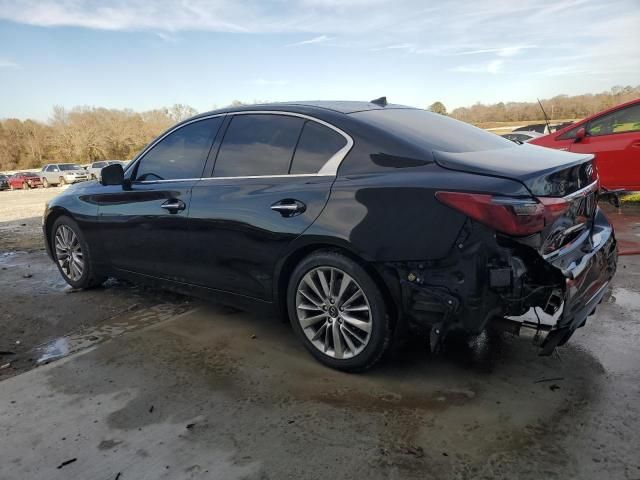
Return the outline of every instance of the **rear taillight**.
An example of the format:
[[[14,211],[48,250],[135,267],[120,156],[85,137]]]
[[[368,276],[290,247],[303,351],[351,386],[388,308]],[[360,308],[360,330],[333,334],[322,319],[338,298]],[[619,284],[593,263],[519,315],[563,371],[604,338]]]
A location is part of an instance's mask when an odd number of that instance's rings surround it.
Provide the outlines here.
[[[545,219],[547,224],[552,224],[556,219],[564,214],[569,208],[571,204],[562,198],[546,197],[538,197],[538,200],[544,205],[545,209]]]
[[[550,224],[568,208],[568,204],[562,199],[549,198],[535,199],[523,199],[490,195],[459,192],[448,192],[440,191],[436,193],[436,198],[443,203],[463,213],[473,219],[503,233],[515,236],[524,236],[539,232],[544,229],[545,225]]]

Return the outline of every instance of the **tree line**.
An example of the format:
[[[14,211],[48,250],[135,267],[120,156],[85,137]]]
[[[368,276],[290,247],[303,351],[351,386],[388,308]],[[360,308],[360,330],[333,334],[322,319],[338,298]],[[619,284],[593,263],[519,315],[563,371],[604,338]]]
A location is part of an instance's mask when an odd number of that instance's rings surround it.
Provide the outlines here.
[[[640,98],[640,85],[634,87],[630,86],[616,86],[605,92],[594,94],[587,94],[571,96],[567,95],[559,95],[549,99],[540,100],[547,115],[551,120],[570,119],[580,119],[591,115],[603,110],[634,99]],[[450,114],[451,117],[470,123],[477,124],[488,122],[508,122],[531,121],[544,119],[540,106],[537,102],[501,102],[488,105],[477,103],[470,107],[462,107],[454,109]],[[440,102],[432,104],[433,110],[446,110]]]
[[[125,160],[130,159],[150,141],[173,124],[197,113],[191,106],[177,104],[171,107],[141,112],[93,107],[78,107],[68,110],[60,106],[54,107],[51,117],[46,123],[33,120],[6,119],[0,121],[0,171],[33,168],[37,168],[47,163],[59,162],[88,163],[98,160],[118,159]],[[618,104],[640,97],[640,86],[614,87],[606,92],[573,96],[561,95],[541,101],[550,119],[579,119]],[[449,116],[471,123],[529,121],[543,119],[538,102],[501,102],[493,105],[476,104],[470,107],[455,108]],[[446,106],[440,102],[435,102],[428,109],[447,116]],[[243,104],[236,100],[231,105]]]
[[[167,128],[179,121],[196,114],[197,110],[185,105],[177,104],[171,107],[142,112],[91,107],[78,107],[68,110],[58,106],[54,107],[51,118],[46,122],[31,120],[6,119],[0,121],[0,171],[36,168],[48,163],[68,162],[84,164],[97,160],[114,159],[130,159],[150,141]]]

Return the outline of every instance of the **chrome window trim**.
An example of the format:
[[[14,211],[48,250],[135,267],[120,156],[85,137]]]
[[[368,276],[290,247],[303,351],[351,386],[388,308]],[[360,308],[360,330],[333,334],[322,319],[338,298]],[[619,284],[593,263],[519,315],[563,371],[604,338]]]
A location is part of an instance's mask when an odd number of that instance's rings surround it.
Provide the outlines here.
[[[181,179],[139,181],[133,183],[140,184],[160,183],[175,182],[197,181],[210,180],[225,180],[248,179],[257,179],[280,178],[312,177],[333,177],[333,175],[315,173],[317,174],[286,174],[270,175],[248,176],[211,177],[205,177]]]
[[[176,126],[168,131],[145,148],[125,169],[125,173],[136,166],[144,157],[147,153],[166,137],[179,129],[196,122],[227,115],[233,116],[237,115],[260,114],[291,116],[301,118],[318,123],[335,131],[344,137],[347,142],[344,147],[337,151],[316,173],[308,174],[290,174],[268,175],[221,177],[204,177],[180,179],[147,180],[143,181],[133,181],[134,184],[145,184],[205,180],[270,178],[279,178],[317,176],[336,176],[338,168],[346,156],[352,148],[354,144],[352,137],[340,129],[327,122],[308,115],[294,112],[265,110],[249,110],[245,111],[231,112],[209,115],[194,119]]]

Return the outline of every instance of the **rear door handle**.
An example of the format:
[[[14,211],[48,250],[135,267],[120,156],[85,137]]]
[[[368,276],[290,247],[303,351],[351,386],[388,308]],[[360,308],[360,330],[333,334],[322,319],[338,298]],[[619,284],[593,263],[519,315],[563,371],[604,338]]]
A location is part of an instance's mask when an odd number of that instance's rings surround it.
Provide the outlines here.
[[[632,142],[631,146],[634,148],[640,148],[640,140],[638,141],[636,141]]]
[[[273,211],[277,211],[284,217],[289,217],[297,215],[303,213],[306,209],[306,205],[302,202],[298,200],[292,199],[284,199],[275,203],[270,207]]]
[[[170,199],[159,206],[164,209],[169,211],[171,213],[176,213],[185,209],[186,208],[186,204],[182,201],[178,199]]]

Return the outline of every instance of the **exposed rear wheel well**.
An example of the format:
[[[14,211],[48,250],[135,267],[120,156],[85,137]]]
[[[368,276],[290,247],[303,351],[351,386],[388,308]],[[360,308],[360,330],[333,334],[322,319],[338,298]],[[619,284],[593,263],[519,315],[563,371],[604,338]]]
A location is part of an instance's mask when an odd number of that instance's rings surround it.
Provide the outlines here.
[[[367,262],[357,255],[347,249],[333,245],[327,244],[316,244],[303,247],[291,254],[286,260],[279,274],[276,297],[278,311],[284,319],[287,315],[287,309],[286,298],[289,281],[294,270],[301,260],[312,253],[316,252],[325,251],[337,252],[349,258],[360,265],[370,276],[382,293],[391,319],[392,325],[395,325],[399,317],[398,307],[387,285],[378,271]]]

